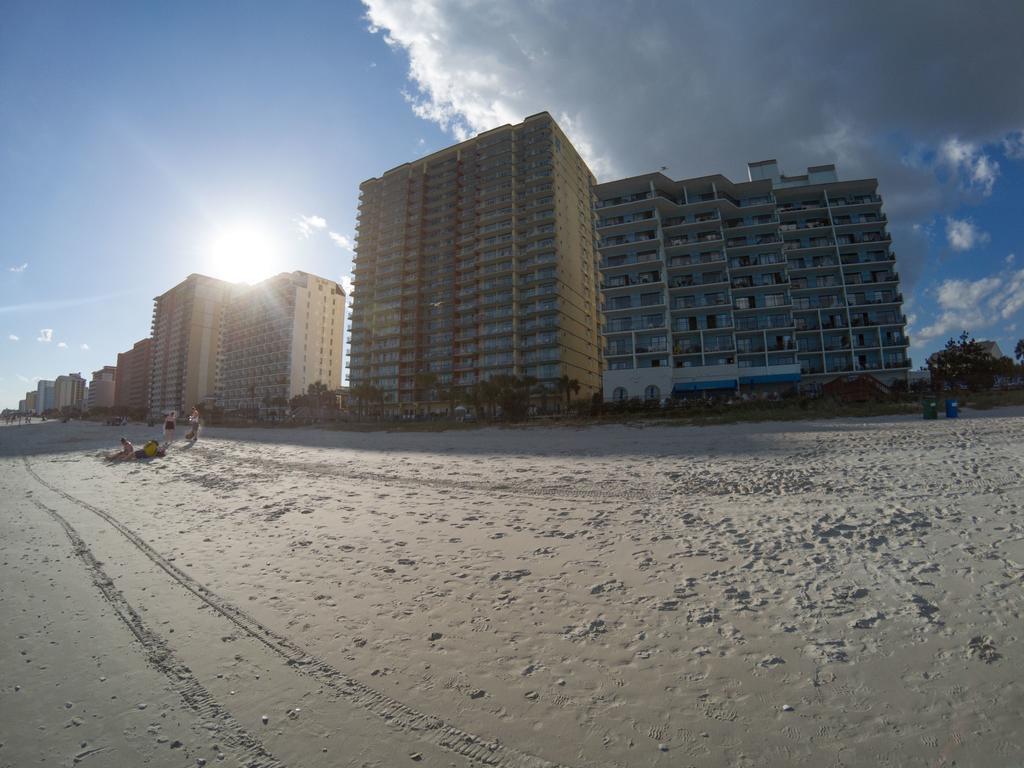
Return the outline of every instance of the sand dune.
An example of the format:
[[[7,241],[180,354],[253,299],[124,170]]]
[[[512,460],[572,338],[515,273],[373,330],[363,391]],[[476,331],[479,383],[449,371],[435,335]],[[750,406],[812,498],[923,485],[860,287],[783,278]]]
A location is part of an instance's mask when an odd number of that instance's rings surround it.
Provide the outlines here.
[[[1024,596],[1024,412],[1007,410],[952,422],[902,418],[701,428],[486,429],[472,432],[403,434],[209,429],[195,446],[175,445],[165,460],[104,464],[97,452],[116,443],[116,431],[93,425],[42,424],[1,429],[0,692],[5,725],[0,765],[360,765],[637,766],[1018,765],[1024,746],[1021,633]],[[142,440],[150,430],[130,426],[129,437]]]

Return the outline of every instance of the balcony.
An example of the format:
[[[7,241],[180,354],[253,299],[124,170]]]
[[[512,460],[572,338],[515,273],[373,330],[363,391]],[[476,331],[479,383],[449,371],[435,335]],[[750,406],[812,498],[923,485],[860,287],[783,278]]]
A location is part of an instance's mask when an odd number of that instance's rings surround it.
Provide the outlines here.
[[[649,191],[629,195],[625,195],[600,201],[599,200],[595,206],[596,209],[603,209],[641,200],[647,200],[652,198],[653,194]]]
[[[702,253],[698,256],[690,255],[673,256],[668,263],[669,269],[673,269],[725,262],[725,257],[723,253],[719,252],[707,252]]]
[[[661,343],[643,344],[638,341],[636,347],[636,354],[649,354],[664,353],[669,349],[666,343]]]
[[[598,229],[603,229],[611,227],[643,221],[653,221],[655,217],[654,211],[645,211],[634,214],[629,214],[606,218],[598,220],[597,225]]]
[[[602,238],[599,242],[599,247],[604,248],[610,248],[640,242],[647,242],[658,239],[656,230],[646,230],[644,231],[611,237]]]

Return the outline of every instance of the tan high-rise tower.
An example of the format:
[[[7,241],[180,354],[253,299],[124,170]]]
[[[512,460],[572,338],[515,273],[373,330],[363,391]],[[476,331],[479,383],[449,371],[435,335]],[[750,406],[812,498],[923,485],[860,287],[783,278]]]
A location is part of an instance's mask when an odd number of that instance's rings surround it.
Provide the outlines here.
[[[361,185],[349,380],[354,390],[367,383],[379,389],[391,414],[447,410],[439,391],[458,387],[460,395],[490,377],[502,374],[534,378],[553,389],[563,375],[580,382],[579,397],[587,397],[601,388],[599,282],[592,201],[593,175],[551,116],[541,112],[514,126],[506,125],[388,172]]]
[[[149,404],[151,414],[159,414],[174,410],[181,415],[205,400],[214,396],[220,339],[224,310],[236,286],[224,281],[193,273],[181,283],[154,299]]]

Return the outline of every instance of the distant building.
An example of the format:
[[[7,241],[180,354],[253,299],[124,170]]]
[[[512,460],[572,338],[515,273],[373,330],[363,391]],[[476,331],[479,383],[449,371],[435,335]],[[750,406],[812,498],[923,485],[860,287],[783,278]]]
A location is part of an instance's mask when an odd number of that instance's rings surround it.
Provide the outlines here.
[[[293,396],[307,393],[310,384],[323,383],[331,392],[341,386],[342,350],[345,310],[345,292],[338,283],[300,271],[277,275],[250,287],[242,287],[234,294],[225,311],[218,376],[218,403],[227,410],[259,413],[269,409],[282,411]]]
[[[986,353],[988,353],[993,359],[1001,359],[1004,355],[1001,350],[996,341],[985,340],[978,342]]]
[[[88,389],[87,410],[100,407],[107,408],[113,407],[115,401],[116,371],[116,366],[105,366],[98,371],[94,371]]]
[[[132,349],[118,354],[115,379],[114,406],[121,409],[148,409],[150,372],[152,361],[152,339],[146,338],[135,343]]]
[[[37,382],[37,397],[36,404],[37,412],[41,414],[56,407],[55,402],[55,381],[51,380],[41,380]]]
[[[37,391],[30,391],[26,393],[25,401],[26,403],[26,411],[30,413],[37,413]]]
[[[18,408],[18,413],[28,413],[27,399],[23,399],[19,401]]]
[[[193,273],[178,285],[154,299],[152,327],[152,346],[148,406],[151,414],[162,414],[173,410],[181,414],[215,395],[216,376],[224,311],[236,286],[224,281]]]
[[[86,389],[86,382],[80,373],[69,373],[71,374],[58,376],[55,381],[54,392],[54,407],[58,409],[69,408],[82,409],[85,401]]]
[[[832,165],[811,167],[805,175],[785,177],[774,160],[749,164],[749,181],[733,182],[720,174],[677,181],[657,172],[597,185],[599,245],[603,278],[604,398],[613,401],[636,398],[650,400],[714,391],[768,390],[805,385],[817,386],[847,373],[869,373],[887,385],[906,378],[910,364],[899,280],[876,179],[839,181]]]

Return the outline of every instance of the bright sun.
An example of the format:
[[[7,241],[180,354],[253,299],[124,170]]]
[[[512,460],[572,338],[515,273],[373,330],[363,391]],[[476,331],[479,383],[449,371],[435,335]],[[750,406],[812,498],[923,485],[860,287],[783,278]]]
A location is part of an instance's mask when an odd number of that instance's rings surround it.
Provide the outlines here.
[[[254,283],[281,271],[276,244],[273,237],[259,224],[249,221],[234,223],[218,231],[211,240],[208,251],[209,264],[208,269],[212,276],[234,282]]]

